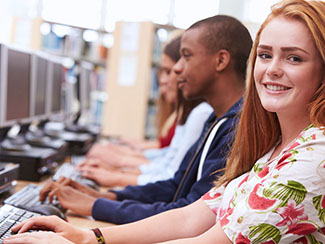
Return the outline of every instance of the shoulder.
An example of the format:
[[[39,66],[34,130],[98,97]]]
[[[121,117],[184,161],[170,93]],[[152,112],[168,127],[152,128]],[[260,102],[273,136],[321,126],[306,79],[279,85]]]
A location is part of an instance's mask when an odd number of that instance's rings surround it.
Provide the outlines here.
[[[193,109],[190,114],[189,116],[191,116],[199,114],[207,114],[207,116],[210,115],[213,111],[212,107],[207,103],[205,102],[203,102],[201,103],[194,108]]]
[[[186,128],[194,126],[195,127],[199,125],[199,126],[203,126],[206,121],[207,121],[209,117],[213,112],[213,110],[211,106],[205,102],[201,103],[194,108],[193,108],[188,117],[185,123]]]
[[[325,128],[314,127],[313,125],[310,125],[300,133],[296,139],[287,147],[286,151],[291,151],[289,150],[303,148],[307,146],[308,146],[309,151],[310,150],[315,147],[317,148],[319,147],[324,148],[325,146]]]

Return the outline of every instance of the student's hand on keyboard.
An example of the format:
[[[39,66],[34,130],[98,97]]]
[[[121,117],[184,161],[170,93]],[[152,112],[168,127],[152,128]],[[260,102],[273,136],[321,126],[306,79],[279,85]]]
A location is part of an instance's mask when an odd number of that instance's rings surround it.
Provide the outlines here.
[[[71,210],[76,213],[83,215],[90,216],[93,205],[97,198],[89,195],[78,190],[68,185],[60,184],[60,182],[56,182],[52,181],[45,186],[41,191],[40,196],[40,200],[45,199],[47,196],[51,203],[54,197],[55,196],[58,201],[63,208]]]
[[[119,168],[114,167],[109,164],[105,163],[105,162],[98,158],[88,157],[86,160],[77,165],[76,164],[76,169],[80,171],[83,171],[83,167],[90,166],[95,167],[102,168],[110,170],[118,170]]]
[[[101,197],[105,197],[102,193],[91,188],[83,185],[71,179],[65,177],[61,177],[60,179],[56,181],[57,182],[51,181],[47,182],[40,192],[40,201],[44,201],[47,197],[50,192],[57,187],[57,185],[65,186],[69,186],[81,192],[93,197],[97,198]]]
[[[70,224],[55,216],[43,216],[41,217],[35,217],[27,220],[23,222],[12,228],[12,232],[18,232],[18,234],[10,237],[4,240],[4,244],[12,244],[17,243],[27,244],[31,243],[36,244],[45,244],[49,243],[54,244],[62,244],[81,243],[81,241],[94,241],[94,236],[91,230],[83,230],[73,226]],[[46,230],[46,231],[28,233],[24,233],[31,229]]]
[[[121,172],[108,170],[106,169],[89,166],[85,166],[83,167],[82,176],[84,177],[92,180],[98,183],[99,185],[107,187],[124,186],[126,186],[130,183],[126,184],[125,184],[123,180],[124,174]],[[137,182],[137,175],[134,175],[135,178],[134,180],[134,184],[135,186]],[[131,174],[127,176],[129,177],[130,179],[133,175]]]
[[[142,156],[144,155],[140,156],[137,154],[131,154],[123,152],[113,151],[108,152],[104,150],[103,146],[99,145],[98,146],[93,148],[88,152],[86,161],[92,160],[96,159],[101,165],[101,167],[105,167],[109,169],[115,168],[116,169],[127,166],[131,166],[134,164],[128,160],[130,159],[134,159],[140,157],[144,157]]]
[[[3,244],[72,244],[74,243],[70,241],[55,233],[51,232],[48,232],[42,231],[41,232],[37,232],[18,234],[20,235],[14,235],[4,240]]]

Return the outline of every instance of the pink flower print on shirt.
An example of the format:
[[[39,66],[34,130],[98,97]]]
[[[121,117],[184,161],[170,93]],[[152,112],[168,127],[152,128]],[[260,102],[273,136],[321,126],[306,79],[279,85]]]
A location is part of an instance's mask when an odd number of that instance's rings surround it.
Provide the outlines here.
[[[216,192],[216,193],[212,195],[212,193],[211,195],[209,191],[208,193],[203,195],[202,199],[205,200],[215,200],[215,199],[220,197],[221,195],[222,197],[222,194],[218,192]]]
[[[259,210],[264,210],[268,209],[273,206],[276,202],[278,200],[274,199],[270,199],[263,196],[259,196],[257,193],[258,190],[261,185],[262,184],[257,184],[249,196],[248,200],[248,204],[252,209]]]
[[[308,241],[306,237],[304,236],[302,237],[297,240],[292,243],[294,244],[308,244]]]
[[[296,161],[297,160],[293,158],[298,152],[299,151],[293,149],[300,145],[300,143],[296,142],[295,142],[291,144],[283,155],[279,160],[277,164],[276,169],[279,170],[283,167],[289,163],[292,163]]]
[[[299,142],[295,142],[291,144],[286,150],[287,151],[289,151],[295,148],[301,144]]]
[[[258,177],[263,178],[269,173],[269,167],[264,168],[262,171],[261,170],[258,174]]]
[[[226,213],[227,214],[225,214],[219,219],[220,223],[220,224],[222,227],[228,224],[229,222],[228,218],[231,214],[232,216],[232,214],[234,210],[233,208],[229,208]]]
[[[239,183],[238,188],[245,182],[247,182],[249,176],[247,173],[247,176]]]
[[[289,228],[294,225],[300,220],[307,220],[308,218],[306,214],[304,212],[304,207],[305,206],[301,205],[297,207],[295,201],[289,198],[287,206],[278,208],[277,211],[283,219],[282,221],[277,224],[277,226],[289,226]]]
[[[243,236],[241,232],[240,232],[236,238],[235,240],[235,244],[250,244],[251,242],[247,237]]]
[[[317,226],[309,222],[305,222],[303,223],[299,223],[294,226],[294,228],[289,228],[289,230],[285,233],[290,233],[298,235],[307,235],[312,233],[316,231],[317,231]]]
[[[286,152],[280,159],[278,162],[276,167],[274,167],[278,170],[279,170],[283,167],[289,163],[291,162],[289,161],[285,161],[293,155],[291,152]]]
[[[222,193],[221,193],[217,191],[210,191],[208,192],[202,196],[202,199],[207,202],[212,206],[213,204],[213,207],[210,207],[213,212],[217,215],[218,210],[219,208],[219,204],[215,204],[218,202],[221,202],[222,197]]]
[[[232,202],[234,199],[234,195],[230,200],[228,204],[228,206],[229,207],[220,209],[219,216],[220,216],[219,219],[220,223],[222,227],[228,224],[229,222],[229,220],[227,219],[231,214],[232,216],[233,211],[234,211],[233,207],[231,207]]]
[[[308,216],[304,213],[304,205],[296,206],[296,202],[294,200],[290,199],[286,207],[282,207],[277,209],[277,211],[283,219],[282,221],[275,225],[278,226],[287,226],[289,230],[285,233],[291,233],[299,235],[306,235],[311,233],[317,230],[317,227],[313,224],[309,222],[305,222],[308,220]]]
[[[247,237],[246,237],[241,234],[243,233],[239,233],[235,241],[235,244],[251,244],[250,238],[249,240]],[[268,241],[262,243],[264,244],[276,244],[276,242],[272,240]]]

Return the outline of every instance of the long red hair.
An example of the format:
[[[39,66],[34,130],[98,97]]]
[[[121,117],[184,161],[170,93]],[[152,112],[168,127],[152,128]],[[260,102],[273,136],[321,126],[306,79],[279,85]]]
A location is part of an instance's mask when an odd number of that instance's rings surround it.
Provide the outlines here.
[[[261,33],[267,24],[274,18],[279,16],[283,16],[296,19],[305,24],[312,34],[316,47],[322,59],[325,72],[325,2],[318,1],[294,0],[286,0],[272,6],[272,11],[261,26],[257,34],[250,54],[247,72],[247,83],[248,85],[240,121],[237,128],[237,133],[234,144],[228,159],[225,174],[218,179],[216,186],[229,183],[233,179],[250,170],[257,160],[273,148],[279,139],[281,131],[278,119],[275,113],[269,112],[264,109],[257,93],[253,75],[257,54],[257,48],[260,39]],[[309,107],[310,117],[311,123],[318,127],[325,125],[325,82],[324,80],[314,95]]]

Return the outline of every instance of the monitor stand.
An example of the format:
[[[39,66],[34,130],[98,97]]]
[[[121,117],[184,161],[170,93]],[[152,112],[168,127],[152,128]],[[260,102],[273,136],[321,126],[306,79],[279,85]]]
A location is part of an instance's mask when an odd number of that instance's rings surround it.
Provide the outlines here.
[[[100,134],[100,126],[96,125],[97,124],[85,123],[86,122],[82,123],[79,121],[81,121],[83,116],[82,116],[81,112],[78,112],[75,119],[74,118],[73,122],[65,125],[65,130],[72,132],[79,133],[88,133],[95,137],[93,138],[96,140],[97,140]]]

